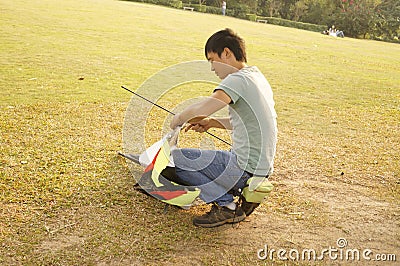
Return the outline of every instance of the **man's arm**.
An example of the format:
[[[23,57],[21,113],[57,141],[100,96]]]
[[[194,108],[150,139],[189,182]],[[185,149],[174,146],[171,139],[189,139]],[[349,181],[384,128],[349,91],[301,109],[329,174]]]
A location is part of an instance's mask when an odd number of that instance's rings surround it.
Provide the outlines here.
[[[191,105],[186,108],[180,113],[176,114],[171,121],[170,126],[173,129],[187,122],[193,123],[198,122],[206,118],[210,115],[221,109],[230,103],[231,99],[224,91],[220,90],[216,90],[211,96],[197,103]],[[220,124],[221,125],[225,125],[227,121],[222,119],[221,123],[217,123],[217,118],[215,121],[211,120],[214,125]]]

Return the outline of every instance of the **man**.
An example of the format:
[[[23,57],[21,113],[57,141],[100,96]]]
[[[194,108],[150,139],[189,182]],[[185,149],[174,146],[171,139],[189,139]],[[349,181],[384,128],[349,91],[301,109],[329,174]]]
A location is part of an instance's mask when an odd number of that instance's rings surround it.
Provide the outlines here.
[[[237,223],[246,218],[245,209],[234,202],[233,191],[237,195],[245,187],[246,183],[253,175],[267,177],[272,173],[277,139],[276,113],[274,109],[273,93],[268,82],[257,67],[246,66],[247,59],[244,40],[230,29],[226,29],[214,33],[208,40],[205,46],[205,56],[211,64],[211,69],[222,80],[210,97],[189,106],[173,117],[170,126],[172,128],[188,123],[186,130],[194,130],[198,132],[204,132],[211,128],[221,128],[232,130],[233,145],[231,151],[188,149],[177,149],[172,151],[177,176],[181,179],[183,184],[199,187],[202,191],[200,197],[208,203],[214,203],[209,213],[193,218],[194,226],[213,227],[228,223]],[[219,118],[211,117],[212,114],[228,105],[229,117],[225,118]]]

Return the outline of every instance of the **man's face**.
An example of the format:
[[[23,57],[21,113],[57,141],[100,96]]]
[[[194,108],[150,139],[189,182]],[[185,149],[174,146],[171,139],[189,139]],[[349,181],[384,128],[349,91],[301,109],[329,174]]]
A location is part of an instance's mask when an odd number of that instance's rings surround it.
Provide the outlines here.
[[[211,64],[211,71],[214,71],[217,76],[221,79],[227,78],[226,77],[230,74],[235,72],[239,69],[237,69],[229,64],[229,61],[226,55],[225,51],[223,51],[220,58],[217,53],[211,52],[207,53],[207,58],[208,60]]]

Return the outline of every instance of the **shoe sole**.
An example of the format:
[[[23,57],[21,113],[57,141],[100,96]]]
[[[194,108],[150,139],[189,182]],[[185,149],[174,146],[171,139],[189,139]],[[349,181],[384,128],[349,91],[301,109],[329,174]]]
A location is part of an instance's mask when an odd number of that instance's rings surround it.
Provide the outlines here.
[[[222,221],[210,224],[211,223],[205,224],[204,224],[193,222],[194,225],[199,227],[210,228],[220,226],[228,223],[229,224],[237,223],[242,221],[244,220],[246,216],[244,215],[245,216],[241,216],[233,218],[232,218]]]

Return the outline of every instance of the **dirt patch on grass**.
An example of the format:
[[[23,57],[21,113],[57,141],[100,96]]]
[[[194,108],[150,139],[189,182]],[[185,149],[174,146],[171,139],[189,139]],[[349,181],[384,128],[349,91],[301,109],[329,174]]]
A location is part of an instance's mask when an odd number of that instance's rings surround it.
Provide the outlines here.
[[[57,252],[63,249],[72,247],[73,246],[80,245],[84,244],[84,239],[85,238],[72,235],[70,236],[61,236],[57,239],[49,240],[42,242],[39,248],[38,252]]]

